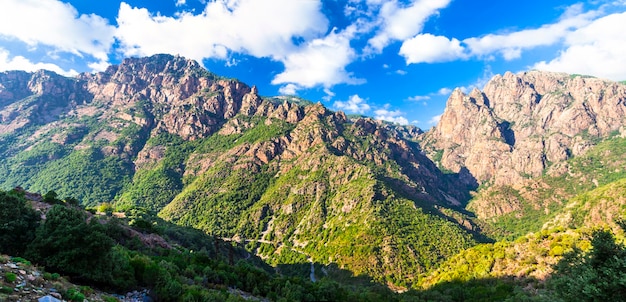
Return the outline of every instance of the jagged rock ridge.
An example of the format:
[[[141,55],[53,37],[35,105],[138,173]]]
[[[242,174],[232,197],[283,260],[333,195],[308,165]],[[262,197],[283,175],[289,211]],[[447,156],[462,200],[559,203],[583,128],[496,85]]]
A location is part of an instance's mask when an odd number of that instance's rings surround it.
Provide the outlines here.
[[[509,73],[493,77],[481,91],[474,89],[467,95],[458,89],[452,93],[438,125],[424,135],[422,144],[433,153],[439,149],[441,167],[457,172],[465,167],[478,183],[515,184],[527,178],[540,176],[548,168],[573,156],[580,155],[597,141],[624,131],[623,125],[626,120],[626,85],[595,78],[557,73],[532,71],[517,74]]]

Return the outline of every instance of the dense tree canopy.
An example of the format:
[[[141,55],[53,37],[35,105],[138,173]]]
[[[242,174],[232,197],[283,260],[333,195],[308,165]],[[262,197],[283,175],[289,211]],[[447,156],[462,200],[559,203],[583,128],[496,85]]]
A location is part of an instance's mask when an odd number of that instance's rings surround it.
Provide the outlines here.
[[[38,226],[40,217],[38,213],[30,207],[24,199],[12,194],[12,193],[0,191],[0,252],[16,255],[23,253],[29,242],[35,237],[35,230]]]

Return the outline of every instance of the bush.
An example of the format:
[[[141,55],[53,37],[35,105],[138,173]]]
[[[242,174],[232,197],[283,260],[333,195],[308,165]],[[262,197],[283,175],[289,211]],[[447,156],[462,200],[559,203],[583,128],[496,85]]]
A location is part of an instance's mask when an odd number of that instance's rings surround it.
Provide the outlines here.
[[[103,202],[98,206],[97,211],[103,213],[107,213],[105,214],[110,215],[113,211],[114,209],[111,203],[105,202]]]
[[[562,259],[554,268],[555,272],[549,283],[556,294],[566,301],[622,301],[626,294],[626,246],[616,242],[611,231],[598,230],[593,233],[591,241],[592,249],[585,255],[580,249],[576,248],[571,252],[565,254]]]
[[[94,219],[87,223],[85,214],[82,210],[56,205],[47,213],[47,219],[36,232],[36,237],[29,247],[26,255],[34,261],[52,270],[88,281],[111,285],[124,288],[134,286],[134,277],[127,256],[117,249],[113,249],[114,241],[106,233],[106,228]]]
[[[16,281],[17,279],[17,275],[11,272],[6,272],[4,277],[7,282],[12,283]]]
[[[60,277],[61,276],[57,273],[52,273],[46,272],[43,274],[43,278],[46,280],[49,280],[54,281],[59,279]]]
[[[12,288],[10,287],[4,286],[0,286],[0,293],[9,294],[13,293],[14,292]]]
[[[21,257],[14,257],[11,259],[13,262],[22,263],[26,265],[31,265],[31,262]]]
[[[12,255],[19,255],[23,254],[29,244],[34,238],[35,230],[39,224],[40,216],[37,212],[27,205],[26,200],[22,198],[6,192],[0,191],[0,253],[4,253]]]
[[[67,290],[64,296],[64,298],[68,300],[73,301],[83,302],[85,299],[85,295],[78,290],[73,288]]]

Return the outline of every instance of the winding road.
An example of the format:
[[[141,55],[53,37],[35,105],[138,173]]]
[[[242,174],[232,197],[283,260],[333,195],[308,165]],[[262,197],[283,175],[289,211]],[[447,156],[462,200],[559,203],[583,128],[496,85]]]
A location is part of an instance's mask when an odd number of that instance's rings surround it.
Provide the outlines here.
[[[283,243],[279,242],[275,242],[262,239],[254,239],[238,238],[230,237],[232,238],[224,237],[217,237],[223,241],[232,242],[237,242],[241,244],[245,243],[254,242],[275,245],[279,247],[284,247]],[[310,263],[310,278],[311,282],[316,282],[317,280],[315,276],[315,270],[314,263],[311,257],[304,252],[291,247],[289,249],[293,251],[301,254],[307,256],[307,259]],[[251,253],[248,252],[246,259],[248,259],[251,257]]]

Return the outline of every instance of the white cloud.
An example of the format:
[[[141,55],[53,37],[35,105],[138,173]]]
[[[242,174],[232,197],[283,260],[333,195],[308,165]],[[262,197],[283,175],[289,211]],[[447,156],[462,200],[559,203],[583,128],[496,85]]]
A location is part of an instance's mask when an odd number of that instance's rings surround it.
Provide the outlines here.
[[[379,10],[378,20],[374,21],[380,25],[380,30],[368,42],[369,52],[378,53],[390,43],[396,40],[404,40],[414,36],[421,31],[426,20],[440,9],[445,8],[450,2],[450,0],[413,0],[410,5],[404,7],[396,0],[384,2]],[[375,3],[367,3],[371,5]]]
[[[464,49],[461,45],[459,40],[455,39],[448,39],[447,37],[439,36],[435,36],[431,34],[421,34],[404,41],[400,49],[399,54],[404,56],[407,64],[416,63],[428,63],[443,62],[467,58],[467,56],[464,52]]]
[[[436,36],[429,34],[421,34],[405,41],[400,48],[400,55],[404,56],[407,64],[416,63],[426,63],[445,62],[454,60],[467,58],[460,41],[456,39],[451,39],[441,36]]]
[[[25,43],[31,48],[35,48],[40,45],[50,46],[58,51],[70,53],[79,56],[90,55],[100,62],[108,62],[108,54],[114,42],[114,27],[108,24],[108,20],[93,14],[85,14],[79,15],[75,8],[70,5],[60,1],[50,0],[3,0],[0,12],[0,37],[19,40]]]
[[[398,110],[391,111],[386,109],[378,109],[374,111],[375,117],[375,119],[377,119],[405,125],[409,124],[409,122],[407,118],[403,116],[405,114],[404,113]]]
[[[355,94],[355,95],[350,96],[348,100],[344,102],[342,101],[336,101],[333,105],[336,109],[346,111],[344,112],[363,114],[370,110],[371,108],[364,99]]]
[[[178,54],[198,60],[205,58],[226,58],[229,51],[244,53],[257,57],[281,58],[295,49],[293,38],[311,39],[325,33],[328,27],[328,20],[321,12],[321,3],[317,1],[265,0],[220,0],[207,3],[204,11],[196,16],[188,11],[174,17],[155,15],[144,8],[134,8],[125,3],[121,3],[117,21],[119,25],[116,34],[121,43],[124,56],[143,56],[158,53],[169,53]]]
[[[406,75],[408,72],[404,70],[396,70],[395,73],[399,75]]]
[[[538,28],[533,29],[529,29],[503,34],[491,34],[481,37],[475,37],[462,40],[467,46],[473,56],[484,56],[499,52],[507,60],[518,59],[521,55],[522,50],[529,49],[541,46],[553,45],[563,40],[569,33],[590,23],[592,19],[598,15],[597,11],[582,12],[582,4],[577,4],[569,7],[557,23],[544,25]]]
[[[282,88],[293,92],[294,88],[300,89],[318,86],[330,87],[338,83],[358,84],[364,82],[346,71],[345,67],[356,59],[356,54],[349,44],[357,31],[356,26],[351,26],[338,33],[335,29],[326,35],[329,23],[326,17],[321,11],[321,1],[265,0],[220,0],[207,3],[204,12],[196,15],[188,12],[184,12],[174,17],[155,15],[142,8],[133,8],[125,3],[121,4],[117,21],[119,25],[116,35],[120,41],[124,55],[131,56],[144,56],[159,53],[176,53],[200,61],[205,58],[227,59],[231,52],[243,53],[258,57],[267,57],[284,64],[285,70],[276,75],[271,84],[293,84]]]
[[[71,70],[67,71],[56,65],[51,63],[34,63],[22,56],[16,56],[12,58],[8,57],[10,56],[9,52],[1,48],[0,49],[0,71],[15,70],[23,70],[29,72],[38,71],[36,70],[44,69],[56,72],[56,73],[67,76],[74,76],[78,74],[75,70]]]
[[[300,89],[297,85],[293,84],[290,83],[290,84],[285,85],[280,88],[279,89],[279,93],[282,95],[296,95],[298,90]]]
[[[323,97],[321,98],[325,101],[329,101],[332,100],[332,99],[336,94],[328,88],[324,88],[323,90],[326,95]]]
[[[186,5],[186,0],[176,0],[175,6],[180,7]]]
[[[439,89],[437,92],[438,95],[449,95],[452,91],[452,89],[446,87]]]
[[[439,122],[441,118],[442,114],[438,114],[440,115],[436,115],[432,117],[431,118],[428,122],[429,125],[434,125],[438,123],[439,123]]]
[[[424,96],[418,95],[417,96],[413,96],[408,98],[408,100],[413,101],[426,101],[431,99],[431,97],[427,95]]]
[[[566,41],[566,49],[561,52],[558,57],[548,62],[543,61],[538,63],[533,66],[535,69],[574,73],[588,74],[618,81],[626,79],[626,36],[623,29],[626,28],[626,13],[619,13],[606,16],[598,19],[586,26],[578,29],[567,36]]]
[[[320,84],[325,87],[329,87],[339,83],[358,84],[365,82],[356,78],[344,68],[356,58],[356,54],[350,45],[350,41],[354,34],[354,27],[349,27],[343,31],[338,33],[333,31],[324,38],[314,39],[304,44],[300,49],[289,54],[283,60],[286,70],[279,74],[272,80],[272,84],[295,83],[306,88],[310,88]]]

